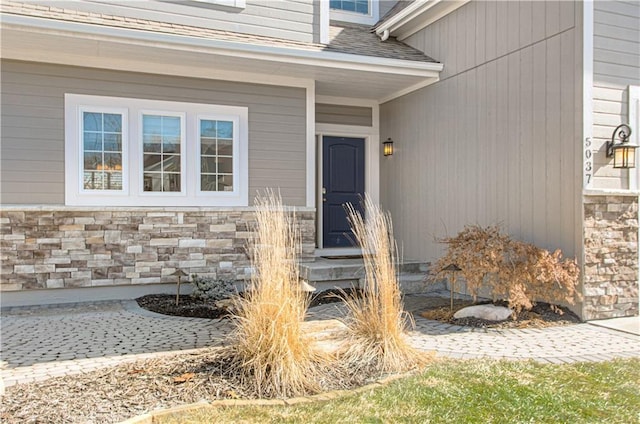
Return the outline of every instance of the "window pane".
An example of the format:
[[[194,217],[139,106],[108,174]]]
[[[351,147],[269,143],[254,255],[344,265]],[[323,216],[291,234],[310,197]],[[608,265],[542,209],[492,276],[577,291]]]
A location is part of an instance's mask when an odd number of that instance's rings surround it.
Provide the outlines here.
[[[84,112],[83,123],[83,127],[84,131],[95,131],[102,132],[102,113],[98,113]]]
[[[217,191],[217,179],[218,177],[214,175],[201,175],[201,191]]]
[[[102,169],[102,153],[84,153],[84,170],[95,170]]]
[[[212,174],[217,172],[216,165],[216,159],[212,157],[203,157],[201,161],[201,172],[203,173],[207,173]]]
[[[163,172],[175,172],[179,173],[180,171],[180,156],[178,155],[164,155],[163,158]]]
[[[201,139],[201,154],[204,155],[216,155],[217,150],[216,149],[216,140],[214,139],[203,139],[205,138]]]
[[[181,192],[180,181],[180,174],[164,174],[163,191],[166,192]]]
[[[201,128],[200,131],[201,137],[216,137],[216,121],[208,120],[201,120],[200,123]]]
[[[167,192],[181,192],[181,148],[182,136],[181,117],[158,115],[143,115],[143,140],[144,162],[144,191]]]
[[[102,133],[94,132],[89,132],[85,131],[83,137],[83,143],[85,151],[101,151],[103,147],[102,144]]]
[[[119,153],[105,153],[104,156],[103,169],[113,171],[117,170],[118,171],[122,171],[122,155]]]
[[[122,190],[122,172],[104,172],[103,174],[105,179],[103,182],[103,188],[106,190]]]
[[[224,175],[218,177],[218,191],[233,191],[233,176],[231,175]]]
[[[122,116],[118,114],[104,114],[104,131],[107,132],[122,133]]]
[[[118,152],[122,151],[122,138],[121,134],[104,134],[104,151]]]
[[[221,173],[230,174],[233,172],[232,165],[232,158],[218,158],[218,173]]]
[[[231,156],[232,156],[233,150],[233,141],[231,140],[218,140],[218,147],[217,151],[218,155]]]
[[[180,153],[180,138],[178,137],[164,137],[163,140],[163,146],[162,144],[163,153]]]
[[[143,115],[143,135],[154,135],[161,136],[162,132],[161,130],[162,126],[162,117],[153,115]]]
[[[365,14],[369,14],[369,0],[330,0],[330,8],[340,10]]]
[[[232,139],[233,137],[233,122],[229,121],[217,121],[217,137],[220,138]]]

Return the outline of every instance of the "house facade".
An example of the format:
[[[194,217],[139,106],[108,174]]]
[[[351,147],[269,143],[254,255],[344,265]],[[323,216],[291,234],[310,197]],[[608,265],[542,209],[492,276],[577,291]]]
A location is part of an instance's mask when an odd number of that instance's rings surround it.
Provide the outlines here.
[[[576,257],[582,269],[583,301],[578,311],[584,319],[638,315],[638,168],[615,169],[604,148],[617,124],[628,123],[637,138],[640,65],[640,5],[621,2],[329,1],[186,0],[182,1],[54,1],[2,2],[1,97],[2,106],[1,209],[2,276],[0,282],[3,305],[130,297],[163,289],[175,282],[174,271],[244,279],[252,272],[245,247],[250,234],[254,195],[269,188],[278,189],[287,205],[295,207],[303,237],[302,260],[311,261],[320,253],[353,253],[342,206],[366,192],[391,212],[403,257],[431,262],[443,252],[435,238],[457,233],[465,224],[501,224],[514,237]],[[384,157],[381,142],[394,140],[394,154]]]

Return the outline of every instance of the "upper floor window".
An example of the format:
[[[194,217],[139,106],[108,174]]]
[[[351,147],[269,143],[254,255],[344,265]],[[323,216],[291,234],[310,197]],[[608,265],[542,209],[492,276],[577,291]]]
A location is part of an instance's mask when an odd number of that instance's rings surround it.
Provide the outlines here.
[[[378,0],[330,0],[329,5],[330,19],[332,20],[370,25],[375,24],[379,18],[379,7]]]
[[[73,205],[172,206],[248,206],[248,111],[246,107],[238,107],[67,94],[65,98],[65,188],[66,204]]]
[[[330,8],[332,9],[345,11],[358,13],[368,15],[370,8],[369,0],[330,0]]]

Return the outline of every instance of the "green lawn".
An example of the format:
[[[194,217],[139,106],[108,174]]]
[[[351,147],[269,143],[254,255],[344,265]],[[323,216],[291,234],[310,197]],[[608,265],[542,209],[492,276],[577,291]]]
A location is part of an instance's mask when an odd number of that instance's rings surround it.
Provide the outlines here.
[[[421,375],[397,381],[386,387],[332,401],[327,401],[288,407],[260,407],[206,408],[187,414],[180,414],[164,419],[162,424],[181,423],[376,423],[468,423],[640,423],[640,358],[607,362],[564,365],[543,365],[531,362],[481,361],[445,361],[432,363]]]

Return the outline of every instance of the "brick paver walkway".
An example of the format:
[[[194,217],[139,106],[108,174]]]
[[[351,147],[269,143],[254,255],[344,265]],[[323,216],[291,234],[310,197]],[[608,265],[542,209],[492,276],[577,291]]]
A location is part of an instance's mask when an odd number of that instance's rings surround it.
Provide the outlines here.
[[[212,320],[192,318],[168,317],[143,310],[134,301],[102,302],[64,306],[5,309],[0,324],[0,376],[5,387],[15,384],[41,380],[55,376],[84,372],[119,363],[162,355],[172,351],[182,351],[220,344],[230,328],[229,320]],[[617,357],[640,356],[640,336],[633,335],[587,324],[539,329],[523,329],[495,330],[473,329],[434,322],[416,316],[416,329],[410,333],[410,340],[416,347],[453,358],[472,358],[481,357],[515,359],[531,359],[553,363],[608,360]],[[336,304],[329,304],[310,309],[309,320],[336,318],[342,315],[344,310]],[[408,296],[407,303],[414,308],[420,301],[420,296]]]

